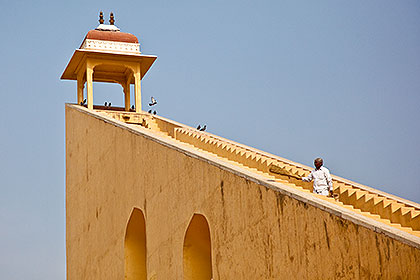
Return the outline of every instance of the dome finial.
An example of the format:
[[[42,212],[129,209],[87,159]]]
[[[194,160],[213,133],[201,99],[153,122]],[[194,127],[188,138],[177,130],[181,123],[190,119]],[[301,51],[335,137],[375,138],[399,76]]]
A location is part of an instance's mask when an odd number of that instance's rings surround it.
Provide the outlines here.
[[[104,23],[103,13],[102,10],[99,14],[99,23],[102,24]]]
[[[111,12],[110,15],[110,20],[109,21],[110,25],[114,25],[115,22],[113,12]]]

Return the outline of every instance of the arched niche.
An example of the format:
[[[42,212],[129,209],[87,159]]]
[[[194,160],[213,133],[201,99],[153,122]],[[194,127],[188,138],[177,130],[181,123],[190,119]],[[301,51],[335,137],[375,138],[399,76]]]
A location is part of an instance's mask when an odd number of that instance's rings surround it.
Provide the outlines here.
[[[144,216],[142,211],[136,208],[134,208],[129,219],[126,230],[124,246],[125,264],[125,280],[147,280],[146,259],[146,240],[145,221]]]
[[[198,214],[194,214],[187,229],[184,240],[183,253],[183,272],[185,280],[208,280],[212,279],[211,243],[209,226],[205,216]]]

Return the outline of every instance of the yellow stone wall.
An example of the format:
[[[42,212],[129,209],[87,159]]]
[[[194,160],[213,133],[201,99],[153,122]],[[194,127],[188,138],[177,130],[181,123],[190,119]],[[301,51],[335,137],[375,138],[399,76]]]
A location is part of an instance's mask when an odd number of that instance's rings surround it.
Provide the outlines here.
[[[183,256],[185,235],[194,213],[201,214],[206,218],[210,229],[212,272],[213,279],[418,279],[420,274],[420,249],[342,218],[331,211],[324,210],[263,185],[259,181],[232,171],[205,158],[188,153],[154,137],[134,133],[126,128],[109,123],[70,106],[66,106],[66,197],[67,279],[125,279],[125,261],[124,248],[127,225],[134,207],[140,209],[144,214],[146,234],[146,253],[147,279],[183,279]]]

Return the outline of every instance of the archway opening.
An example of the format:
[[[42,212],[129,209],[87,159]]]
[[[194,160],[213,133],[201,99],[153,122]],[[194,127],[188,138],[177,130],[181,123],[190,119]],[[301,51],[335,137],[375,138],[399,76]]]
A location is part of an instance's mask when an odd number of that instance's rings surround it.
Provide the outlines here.
[[[184,280],[208,280],[212,279],[211,243],[209,226],[205,217],[199,214],[194,214],[185,234],[183,250],[183,264]]]
[[[134,208],[131,215],[127,225],[125,239],[124,247],[125,259],[125,280],[147,280],[146,261],[146,240],[145,221],[144,216],[141,210]]]

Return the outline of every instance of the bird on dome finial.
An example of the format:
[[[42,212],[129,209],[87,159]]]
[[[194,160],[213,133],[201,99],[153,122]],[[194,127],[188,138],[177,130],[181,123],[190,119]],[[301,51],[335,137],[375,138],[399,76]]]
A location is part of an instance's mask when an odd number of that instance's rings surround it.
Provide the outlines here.
[[[110,25],[114,25],[115,22],[113,13],[111,11],[110,16],[110,20],[109,21]]]
[[[104,23],[103,12],[101,11],[99,15],[99,23],[102,24]]]

